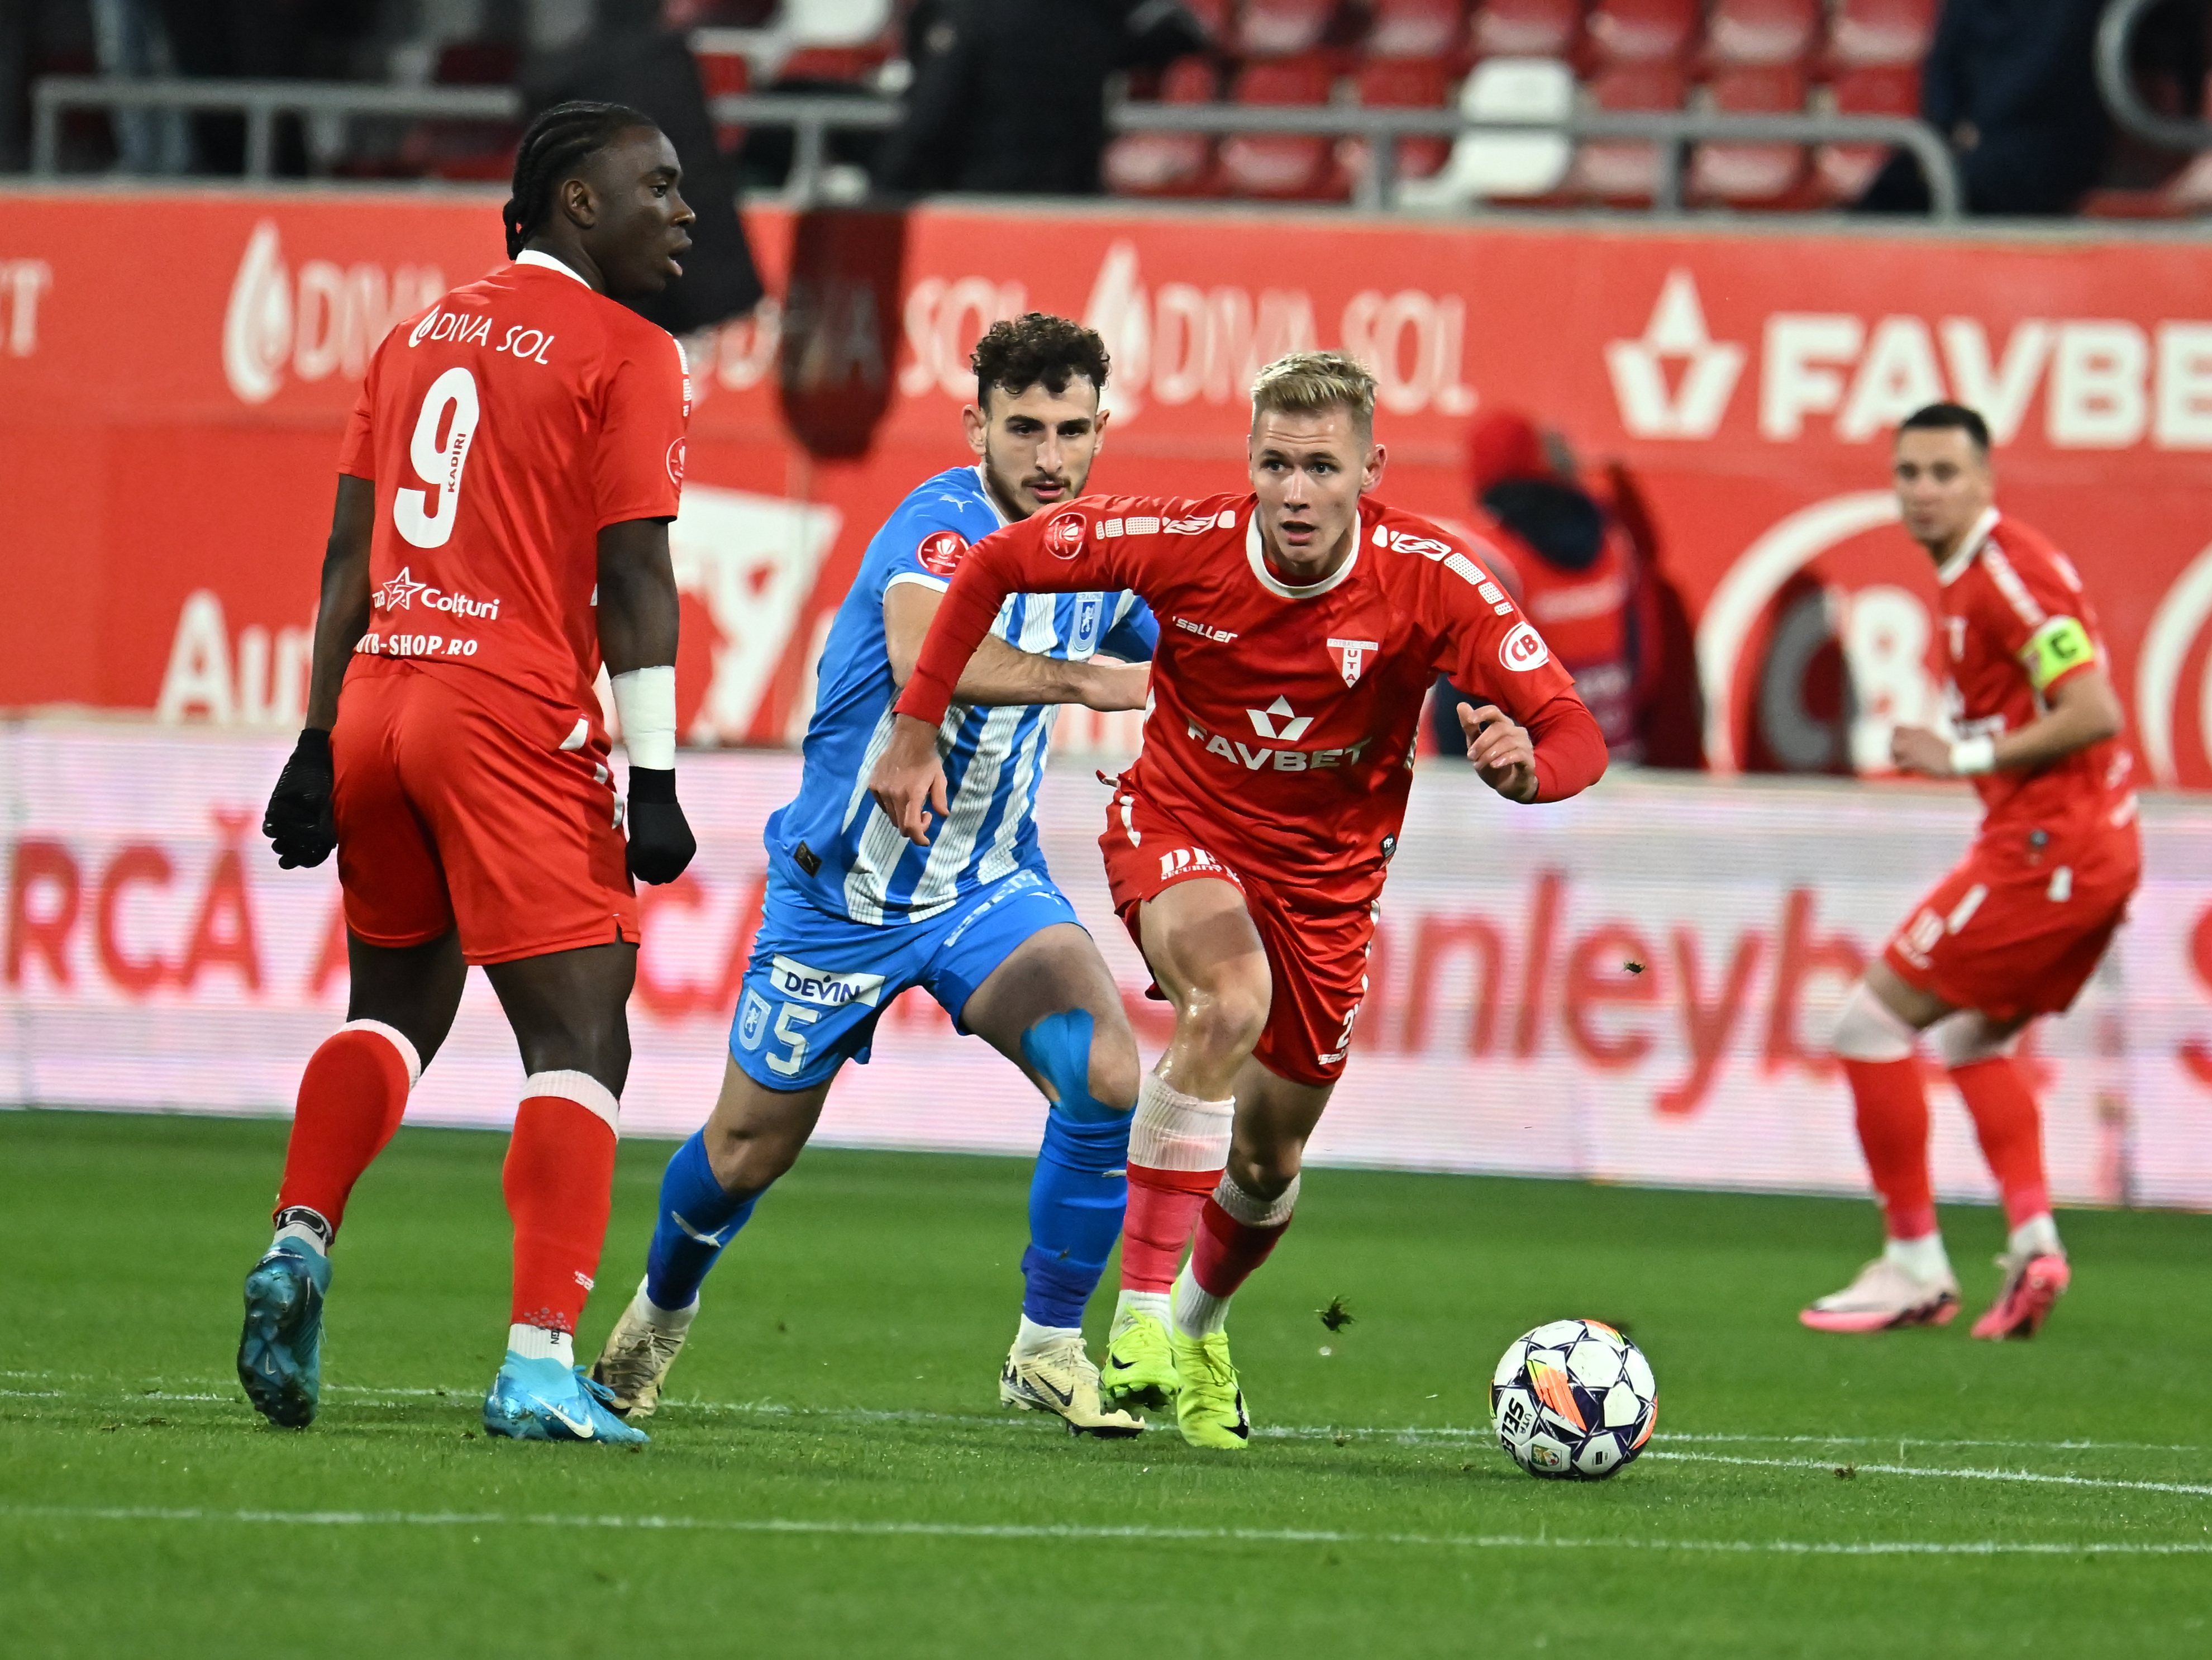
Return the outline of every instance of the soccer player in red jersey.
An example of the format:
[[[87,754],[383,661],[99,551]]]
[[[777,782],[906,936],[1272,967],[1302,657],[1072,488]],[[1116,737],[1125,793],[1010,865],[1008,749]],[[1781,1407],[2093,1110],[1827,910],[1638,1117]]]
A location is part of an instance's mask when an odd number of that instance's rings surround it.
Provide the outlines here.
[[[351,974],[348,1024],[315,1050],[303,1073],[269,1250],[248,1276],[238,1371],[255,1407],[275,1423],[303,1427],[315,1414],[328,1255],[354,1183],[396,1130],[410,1089],[451,1029],[468,964],[483,964],[514,1030],[526,1075],[504,1171],[515,1231],[513,1300],[506,1357],[483,1408],[487,1431],[519,1438],[641,1441],[574,1373],[570,1342],[602,1248],[629,1047],[625,1013],[641,936],[633,880],[672,881],[696,849],[674,791],[674,668],[678,611],[666,530],[678,507],[689,392],[679,347],[618,301],[662,289],[690,242],[674,149],[647,117],[617,105],[569,103],[541,114],[523,137],[504,217],[510,261],[394,329],[376,351],[342,447],[334,522],[325,563],[306,727],[275,790],[264,827],[286,868],[337,854]],[[611,673],[629,757],[628,836],[593,683],[603,662]]]
[[[2074,567],[2045,538],[1996,508],[1986,424],[1973,410],[1942,403],[1915,412],[1898,430],[1892,470],[1906,530],[1936,562],[1956,737],[1900,727],[1892,742],[1895,765],[1930,777],[1972,777],[1986,813],[1969,855],[1918,904],[1848,997],[1833,1044],[1854,1091],[1858,1134],[1885,1211],[1887,1245],[1848,1288],[1816,1301],[1800,1316],[1808,1327],[1845,1333],[1949,1322],[1960,1297],[1936,1224],[1928,1162],[1929,1110],[1915,1050],[1917,1035],[1941,1022],[1937,1050],[1966,1104],[2001,1192],[2010,1229],[2002,1292],[1972,1331],[1990,1340],[2033,1335],[2069,1282],[2069,1268],[2050,1211],[2035,1096],[2013,1054],[2020,1031],[2037,1016],[2069,1008],[2122,921],[2142,868],[2131,762],[2094,609]]]
[[[1303,1151],[1348,1057],[1386,869],[1403,819],[1422,702],[1437,672],[1485,702],[1462,714],[1477,771],[1516,802],[1561,800],[1597,780],[1606,762],[1602,736],[1548,648],[1485,568],[1488,550],[1370,499],[1387,459],[1372,435],[1375,379],[1348,356],[1299,352],[1267,366],[1254,386],[1248,493],[1194,499],[1087,499],[992,534],[970,551],[934,620],[871,785],[879,806],[913,840],[927,842],[927,810],[945,813],[938,728],[961,670],[1009,593],[1131,588],[1148,601],[1160,625],[1143,751],[1115,787],[1101,843],[1114,903],[1176,1016],[1168,1052],[1141,1085],[1130,1140],[1122,1287],[1103,1377],[1114,1403],[1175,1408],[1192,1444],[1233,1450],[1247,1444],[1249,1421],[1224,1330],[1229,1299],[1279,1241],[1293,1213]]]

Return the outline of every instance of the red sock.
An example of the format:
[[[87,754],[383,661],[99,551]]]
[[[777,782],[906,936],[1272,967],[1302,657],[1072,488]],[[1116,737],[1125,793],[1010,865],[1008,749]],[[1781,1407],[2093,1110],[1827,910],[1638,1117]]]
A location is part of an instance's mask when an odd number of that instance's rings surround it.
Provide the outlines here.
[[[503,1172],[504,1192],[515,1231],[511,1322],[573,1334],[592,1286],[609,1219],[617,1140],[611,1123],[616,1104],[614,1096],[584,1073],[535,1073],[525,1086],[532,1091],[520,1104]]]
[[[276,1208],[301,1206],[313,1209],[337,1230],[354,1185],[398,1128],[413,1080],[413,1049],[398,1035],[373,1022],[349,1023],[323,1043],[312,1055],[301,1076]]]
[[[1164,1293],[1170,1291],[1186,1246],[1189,1243],[1201,1207],[1221,1180],[1222,1171],[1171,1171],[1150,1168],[1132,1163],[1127,1165],[1128,1190],[1121,1248],[1121,1289],[1128,1291]]]
[[[1212,1298],[1231,1297],[1267,1258],[1290,1225],[1289,1219],[1271,1227],[1255,1226],[1237,1220],[1209,1195],[1202,1207],[1191,1262],[1192,1274],[1200,1288]]]
[[[1929,1110],[1917,1059],[1873,1061],[1844,1058],[1842,1061],[1855,1098],[1858,1134],[1874,1183],[1882,1199],[1889,1237],[1903,1239],[1919,1238],[1936,1231],[1936,1215],[1928,1164]]]
[[[2014,1226],[2051,1208],[2042,1155],[2039,1109],[2033,1092],[2016,1062],[2008,1057],[1996,1057],[1951,1069],[1950,1077],[1960,1092],[1972,1116],[1982,1150],[1999,1184],[2009,1225]]]

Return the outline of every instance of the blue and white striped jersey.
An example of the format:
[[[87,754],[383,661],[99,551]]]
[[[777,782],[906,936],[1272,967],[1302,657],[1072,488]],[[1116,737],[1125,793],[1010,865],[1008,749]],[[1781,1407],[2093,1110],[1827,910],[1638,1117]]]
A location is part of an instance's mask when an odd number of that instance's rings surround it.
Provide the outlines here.
[[[870,798],[866,783],[892,727],[893,684],[882,605],[890,586],[912,581],[943,592],[967,546],[1005,525],[976,465],[947,470],[912,491],[873,538],[830,631],[817,672],[817,702],[804,745],[805,768],[799,795],[768,820],[765,841],[782,875],[823,910],[877,926],[922,920],[1024,866],[1042,869],[1033,817],[1057,707],[950,708],[939,734],[951,810],[926,849],[909,844]],[[1150,660],[1158,632],[1150,611],[1133,593],[1115,592],[1010,596],[990,631],[1021,650],[1079,662],[1098,653],[1134,662]]]

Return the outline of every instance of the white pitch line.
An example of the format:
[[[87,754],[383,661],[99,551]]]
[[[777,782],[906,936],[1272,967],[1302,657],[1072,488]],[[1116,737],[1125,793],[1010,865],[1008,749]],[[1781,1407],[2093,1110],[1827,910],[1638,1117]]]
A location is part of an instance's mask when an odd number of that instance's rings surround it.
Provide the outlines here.
[[[1861,1462],[1851,1467],[1863,1473],[2142,1491],[2191,1496],[2212,1496],[2212,1484],[2166,1482],[2021,1471]],[[1644,1456],[1661,1460],[1735,1466],[1800,1469],[1827,1469],[1834,1467],[1829,1461],[1746,1457],[1725,1455],[1650,1450]]]
[[[214,1510],[194,1508],[0,1505],[0,1518],[55,1521],[459,1529],[510,1526],[617,1530],[1101,1542],[1221,1542],[1431,1548],[1489,1550],[1630,1550],[1663,1553],[1859,1557],[1903,1555],[1955,1556],[2187,1556],[2212,1554],[2212,1541],[2142,1541],[1678,1540],[1657,1538],[1353,1532],[1346,1530],[866,1521],[770,1517],[705,1518],[692,1517],[329,1511]]]

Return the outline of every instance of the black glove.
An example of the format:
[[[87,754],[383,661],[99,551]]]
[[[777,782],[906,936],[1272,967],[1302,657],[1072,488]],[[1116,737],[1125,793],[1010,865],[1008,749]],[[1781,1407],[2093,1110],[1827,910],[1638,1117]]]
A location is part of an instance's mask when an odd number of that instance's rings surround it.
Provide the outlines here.
[[[648,769],[632,766],[629,774],[629,792],[626,818],[629,832],[628,867],[633,877],[651,885],[671,883],[682,874],[696,853],[696,842],[676,796],[674,769]]]
[[[265,813],[261,832],[269,838],[283,868],[319,866],[331,854],[337,843],[332,803],[334,773],[329,732],[308,727],[303,730],[281,774]]]

